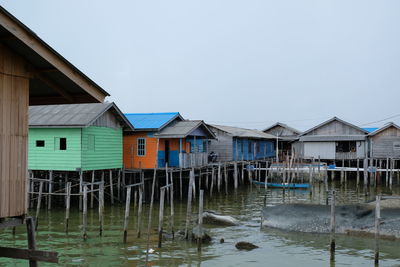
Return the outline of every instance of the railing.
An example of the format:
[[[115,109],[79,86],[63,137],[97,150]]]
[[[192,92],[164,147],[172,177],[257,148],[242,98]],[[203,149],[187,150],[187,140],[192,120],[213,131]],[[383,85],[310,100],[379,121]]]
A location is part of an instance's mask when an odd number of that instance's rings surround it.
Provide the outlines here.
[[[346,160],[353,159],[357,159],[357,152],[336,152],[335,159],[340,160]]]
[[[180,153],[179,156],[179,164],[181,168],[199,167],[202,166],[206,165],[208,162],[208,154],[206,153]]]

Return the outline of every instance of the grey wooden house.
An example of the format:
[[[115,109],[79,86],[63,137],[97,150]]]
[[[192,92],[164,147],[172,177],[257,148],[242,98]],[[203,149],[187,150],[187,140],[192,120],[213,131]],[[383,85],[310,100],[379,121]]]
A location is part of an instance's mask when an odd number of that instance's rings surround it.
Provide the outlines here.
[[[334,117],[306,131],[300,135],[299,140],[293,144],[293,151],[302,158],[308,159],[313,158],[319,158],[327,160],[340,160],[344,159],[348,160],[353,159],[362,159],[368,156],[368,141],[367,139],[368,131],[336,117]]]
[[[370,150],[371,156],[376,159],[396,158],[400,158],[400,127],[394,123],[390,122],[379,129],[369,134]]]
[[[292,144],[293,142],[298,140],[299,136],[302,132],[283,123],[279,122],[276,123],[263,130],[263,132],[274,136],[278,138],[277,145],[278,149],[277,149],[279,158],[283,158],[287,155],[291,155],[292,153]]]

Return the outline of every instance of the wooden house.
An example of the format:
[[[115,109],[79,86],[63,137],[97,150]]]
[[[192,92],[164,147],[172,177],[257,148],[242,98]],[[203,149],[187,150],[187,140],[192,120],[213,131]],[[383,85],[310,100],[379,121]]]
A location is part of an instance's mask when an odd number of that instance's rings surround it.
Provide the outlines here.
[[[135,132],[124,134],[124,167],[129,169],[163,167],[167,165],[171,167],[184,167],[199,166],[207,163],[207,140],[215,137],[203,121],[194,121],[184,120],[179,113],[133,113],[125,115],[135,128]]]
[[[394,123],[391,122],[372,132],[368,135],[370,144],[370,152],[372,157],[376,159],[396,158],[400,158],[400,127]]]
[[[263,132],[272,135],[276,137],[277,139],[276,141],[278,145],[277,146],[278,158],[284,159],[286,155],[291,155],[292,149],[292,143],[297,140],[299,139],[299,135],[301,134],[301,131],[300,131],[280,122],[278,122],[274,124],[263,130]]]
[[[28,106],[42,104],[80,103],[103,102],[108,93],[81,72],[42,40],[33,32],[3,8],[0,7],[0,132],[0,229],[3,218],[26,215],[27,148],[28,140]]]
[[[367,157],[368,147],[367,136],[369,132],[352,124],[336,117],[332,118],[306,131],[300,135],[299,140],[294,143],[293,146],[294,153],[305,159],[318,158],[327,160],[360,159]]]
[[[265,133],[261,131],[229,126],[213,125],[209,126],[216,136],[216,140],[210,140],[209,151],[215,153],[218,161],[223,162],[243,160],[254,160],[275,157],[275,136]]]
[[[83,171],[113,169],[121,169],[123,165],[122,143],[123,131],[133,131],[133,127],[114,103],[92,103],[90,104],[70,104],[38,106],[31,106],[29,109],[29,137],[28,166],[29,170]]]

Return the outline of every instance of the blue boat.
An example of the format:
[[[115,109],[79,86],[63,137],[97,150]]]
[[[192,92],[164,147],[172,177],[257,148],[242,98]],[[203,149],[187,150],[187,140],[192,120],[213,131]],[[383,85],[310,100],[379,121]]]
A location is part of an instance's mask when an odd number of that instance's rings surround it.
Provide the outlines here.
[[[288,183],[267,183],[267,187],[278,188],[291,188],[304,189],[308,189],[310,186],[310,184],[289,183]],[[253,184],[264,186],[265,186],[266,183],[264,182],[254,181],[253,179]]]

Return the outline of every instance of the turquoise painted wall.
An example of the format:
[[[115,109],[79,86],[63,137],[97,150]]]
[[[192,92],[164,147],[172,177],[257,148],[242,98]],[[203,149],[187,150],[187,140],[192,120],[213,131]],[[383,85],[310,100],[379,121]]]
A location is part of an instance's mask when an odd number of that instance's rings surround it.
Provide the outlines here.
[[[28,138],[28,168],[34,170],[54,170],[75,171],[76,169],[81,167],[81,128],[30,128]],[[59,143],[58,145],[55,138],[67,138],[67,150],[59,150]],[[45,147],[36,147],[36,140],[41,140],[45,141]]]
[[[82,128],[82,170],[92,170],[107,169],[122,168],[123,164],[123,136],[122,129],[118,129],[103,127],[96,127],[92,126],[87,128]]]

